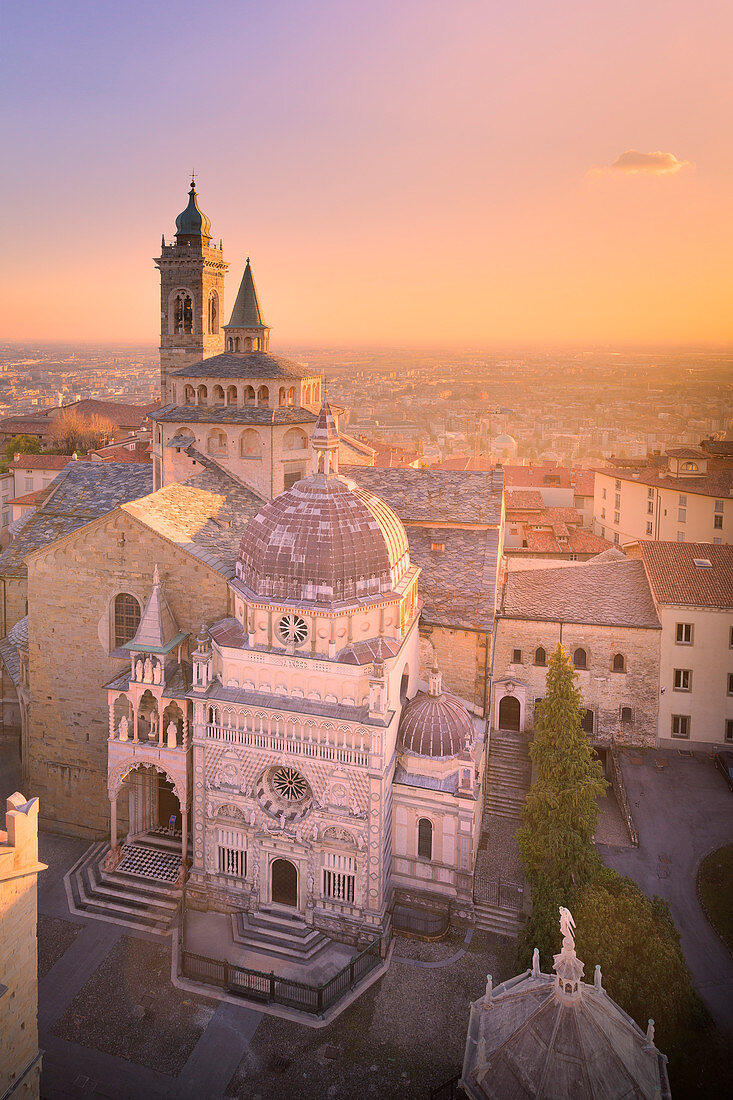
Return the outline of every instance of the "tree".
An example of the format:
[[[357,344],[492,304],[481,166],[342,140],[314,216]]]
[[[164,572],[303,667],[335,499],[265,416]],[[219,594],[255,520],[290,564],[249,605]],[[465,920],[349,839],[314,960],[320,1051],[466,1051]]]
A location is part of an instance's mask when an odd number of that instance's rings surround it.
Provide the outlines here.
[[[70,454],[75,452],[83,453],[101,446],[109,441],[116,431],[116,427],[112,421],[96,414],[86,418],[73,408],[64,409],[53,421],[53,437],[61,453]]]
[[[37,454],[41,453],[41,443],[37,437],[25,434],[21,434],[13,437],[5,446],[4,452],[8,460],[12,461],[15,453]]]
[[[603,777],[602,765],[582,728],[580,691],[575,687],[576,674],[563,647],[559,644],[550,659],[546,681],[548,694],[539,704],[533,742],[530,751],[536,771],[536,777],[525,802],[518,838],[525,873],[534,893],[543,890],[555,896],[559,892],[568,892],[592,879],[598,872],[600,861],[593,842],[598,817],[597,798],[604,794],[607,784]]]

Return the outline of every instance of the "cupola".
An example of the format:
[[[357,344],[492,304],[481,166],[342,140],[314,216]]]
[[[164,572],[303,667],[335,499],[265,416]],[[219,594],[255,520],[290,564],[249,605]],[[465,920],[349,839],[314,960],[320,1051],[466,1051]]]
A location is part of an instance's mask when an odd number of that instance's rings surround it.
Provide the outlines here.
[[[403,708],[399,724],[399,735],[403,751],[418,756],[440,759],[458,756],[467,745],[472,747],[476,736],[472,717],[463,703],[453,695],[442,690],[442,678],[439,669],[435,667],[430,671],[428,692],[419,691]]]
[[[190,245],[196,243],[208,246],[211,240],[210,230],[211,226],[210,219],[200,210],[197,200],[197,193],[195,189],[195,182],[192,178],[188,204],[186,208],[176,219],[176,241],[178,245]]]

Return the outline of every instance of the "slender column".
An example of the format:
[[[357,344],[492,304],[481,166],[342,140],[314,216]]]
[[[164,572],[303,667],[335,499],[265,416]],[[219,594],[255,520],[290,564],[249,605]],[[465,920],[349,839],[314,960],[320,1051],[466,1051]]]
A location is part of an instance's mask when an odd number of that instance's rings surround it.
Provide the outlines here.
[[[185,797],[183,803],[180,804],[182,824],[182,862],[186,862],[187,855],[188,838],[187,819],[188,816]]]
[[[109,738],[110,740],[114,739],[115,734],[114,717],[114,702],[109,702]]]
[[[116,793],[110,800],[110,815],[111,819],[110,834],[111,838],[110,847],[113,852],[117,845],[117,793]]]
[[[185,708],[183,712],[182,725],[182,743],[185,750],[188,746],[188,722],[187,705],[184,700]]]
[[[137,744],[139,740],[138,721],[138,708],[133,706],[133,742]]]
[[[164,725],[163,714],[162,701],[161,699],[160,710],[158,713],[158,731],[159,735],[158,739],[159,743],[159,747],[163,748],[164,744]]]

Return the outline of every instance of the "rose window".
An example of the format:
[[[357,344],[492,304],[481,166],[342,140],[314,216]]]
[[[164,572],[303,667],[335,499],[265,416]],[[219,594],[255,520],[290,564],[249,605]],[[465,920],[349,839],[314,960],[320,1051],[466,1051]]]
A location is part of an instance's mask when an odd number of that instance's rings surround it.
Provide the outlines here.
[[[297,802],[302,800],[308,792],[308,784],[302,775],[295,769],[288,767],[279,767],[272,776],[272,785],[277,794],[288,802]]]
[[[308,627],[306,621],[301,617],[291,613],[283,616],[278,623],[278,630],[281,640],[286,644],[300,645],[306,640],[308,633]]]

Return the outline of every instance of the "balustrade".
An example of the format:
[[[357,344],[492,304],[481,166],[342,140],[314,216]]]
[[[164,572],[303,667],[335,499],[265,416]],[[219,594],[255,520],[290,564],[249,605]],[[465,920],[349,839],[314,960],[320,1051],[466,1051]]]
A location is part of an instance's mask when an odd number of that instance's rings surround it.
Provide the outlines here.
[[[369,762],[369,739],[366,731],[353,731],[342,728],[327,729],[320,726],[299,726],[291,724],[289,730],[280,729],[278,720],[258,716],[260,729],[208,723],[206,728],[209,739],[275,752],[281,755],[305,756],[337,763],[367,767]],[[271,727],[265,729],[265,722]]]

